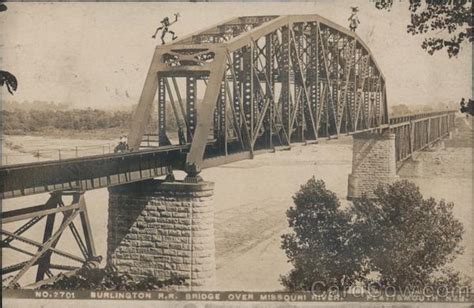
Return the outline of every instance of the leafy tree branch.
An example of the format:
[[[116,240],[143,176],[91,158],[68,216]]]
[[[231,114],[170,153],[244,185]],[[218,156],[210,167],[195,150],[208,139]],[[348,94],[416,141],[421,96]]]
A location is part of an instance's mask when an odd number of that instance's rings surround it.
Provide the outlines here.
[[[463,43],[473,43],[473,25],[472,2],[465,0],[448,0],[444,1],[436,0],[428,0],[424,1],[418,0],[410,0],[409,10],[411,14],[411,22],[407,26],[407,33],[414,35],[427,35],[421,46],[425,50],[431,55],[440,50],[445,49],[449,57],[457,56],[461,50]],[[381,10],[390,10],[393,5],[393,0],[376,0],[375,7]]]

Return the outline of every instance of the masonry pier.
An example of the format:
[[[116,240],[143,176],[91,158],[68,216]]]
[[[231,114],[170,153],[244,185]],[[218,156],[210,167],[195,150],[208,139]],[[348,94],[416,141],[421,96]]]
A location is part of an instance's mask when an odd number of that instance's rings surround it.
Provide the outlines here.
[[[365,133],[353,134],[352,172],[348,178],[348,199],[360,198],[364,193],[370,198],[374,197],[374,191],[380,183],[387,184],[392,182],[397,179],[396,169],[395,144],[395,134],[388,132],[379,133],[377,132],[363,132]]]
[[[196,183],[187,183],[179,181],[168,182],[157,180],[149,180],[109,188],[109,207],[108,230],[107,262],[115,266],[119,272],[127,273],[134,278],[142,278],[149,275],[162,279],[167,279],[173,276],[185,278],[185,289],[197,290],[202,289],[211,290],[215,284],[215,253],[214,230],[213,183],[203,181]]]

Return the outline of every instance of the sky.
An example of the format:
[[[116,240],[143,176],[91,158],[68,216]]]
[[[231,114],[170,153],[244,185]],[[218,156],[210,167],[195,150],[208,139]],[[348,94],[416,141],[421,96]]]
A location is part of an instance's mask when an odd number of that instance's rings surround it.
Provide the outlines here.
[[[444,50],[430,57],[421,47],[422,37],[406,34],[406,27],[410,19],[407,1],[396,2],[390,12],[376,10],[372,1],[321,0],[302,3],[269,2],[261,3],[160,3],[156,2],[84,3],[75,2],[31,3],[7,3],[8,10],[0,15],[0,69],[13,72],[19,80],[18,91],[11,97],[3,86],[0,90],[3,99],[21,102],[34,100],[72,103],[75,107],[116,108],[130,107],[138,102],[153,52],[160,40],[151,37],[162,18],[179,11],[181,19],[171,27],[180,37],[233,17],[252,15],[318,14],[347,28],[351,6],[359,6],[360,25],[356,32],[370,48],[386,79],[388,105],[405,104],[411,105],[453,101],[458,102],[461,97],[470,97],[472,92],[472,47],[466,44],[457,58],[450,59]]]

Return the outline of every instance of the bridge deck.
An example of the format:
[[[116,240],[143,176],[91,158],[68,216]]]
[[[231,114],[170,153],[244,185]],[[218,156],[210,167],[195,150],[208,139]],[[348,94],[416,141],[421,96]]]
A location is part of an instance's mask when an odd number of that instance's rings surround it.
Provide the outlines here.
[[[127,153],[107,154],[61,160],[0,166],[0,199],[6,199],[61,190],[76,190],[85,191],[150,179],[168,174],[170,170],[184,170],[185,154],[191,145],[173,145]],[[247,152],[242,152],[221,156],[206,158],[203,163],[203,168],[208,168],[246,159],[251,159],[253,155],[267,153],[271,150],[260,150],[253,153]]]
[[[164,175],[169,168],[180,168],[176,165],[183,153],[190,146],[167,146],[159,148],[128,153],[99,155],[61,160],[12,165],[0,167],[0,199],[9,198],[59,190],[72,189],[89,190],[141,180]]]
[[[54,191],[76,189],[84,191],[144,180],[165,175],[169,172],[170,168],[174,170],[184,170],[184,165],[190,145],[172,145],[126,153],[108,154],[52,161],[2,166],[0,168],[0,199],[4,199]],[[390,121],[390,126],[384,125],[375,129],[388,129],[396,133],[397,162],[407,159],[413,152],[418,151],[444,137],[454,125],[454,112],[450,111],[393,117]],[[204,158],[203,169],[245,159],[251,159],[253,155],[270,152],[271,148],[252,152],[244,151],[220,156]]]

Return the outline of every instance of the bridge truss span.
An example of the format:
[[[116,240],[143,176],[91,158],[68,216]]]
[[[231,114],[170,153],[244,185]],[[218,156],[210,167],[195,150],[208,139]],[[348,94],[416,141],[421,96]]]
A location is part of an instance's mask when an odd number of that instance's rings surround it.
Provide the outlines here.
[[[170,113],[179,129],[178,144],[191,144],[186,163],[188,173],[199,172],[204,158],[212,156],[225,156],[239,152],[247,152],[251,155],[256,150],[273,148],[277,146],[289,146],[294,142],[310,142],[322,137],[330,137],[379,128],[388,125],[385,79],[368,48],[357,35],[317,15],[299,15],[295,16],[253,16],[236,18],[156,49],[132,125],[129,141],[132,148],[138,148],[146,129],[146,119],[151,117],[155,95],[157,99],[159,146],[168,145],[172,142],[167,130]],[[166,112],[166,108],[172,108],[172,113]]]

